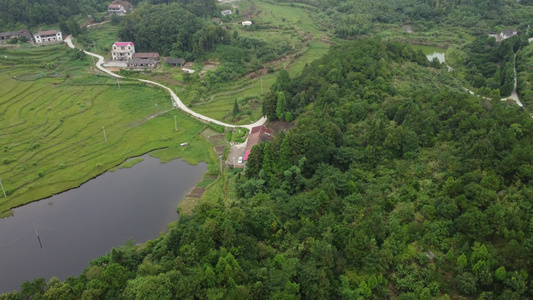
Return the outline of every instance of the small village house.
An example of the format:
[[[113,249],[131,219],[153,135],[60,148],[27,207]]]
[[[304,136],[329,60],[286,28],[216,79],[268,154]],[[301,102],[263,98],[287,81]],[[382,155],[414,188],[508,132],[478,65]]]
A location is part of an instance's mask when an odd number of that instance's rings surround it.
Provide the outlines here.
[[[111,3],[113,4],[109,4],[108,9],[108,14],[111,15],[117,15],[121,16],[126,14],[126,10],[124,6],[121,4],[117,4]]]
[[[501,31],[500,36],[500,40],[504,40],[513,36],[517,35],[517,30],[515,29],[513,30],[505,30]]]
[[[159,63],[159,54],[157,53],[134,53],[132,59],[127,61],[127,66],[128,68],[137,69],[150,69],[156,67]]]
[[[182,67],[185,63],[185,59],[181,58],[167,58],[166,60],[166,64],[173,67]]]
[[[132,42],[117,42],[113,44],[111,54],[112,52],[112,60],[119,60],[117,61],[129,60],[133,59],[133,55],[135,54],[135,50],[134,43]]]
[[[248,137],[244,155],[244,161],[246,162],[253,146],[258,144],[260,142],[264,142],[272,140],[272,132],[264,126],[260,125],[262,126],[259,126],[253,127]]]
[[[63,41],[62,37],[62,33],[59,31],[53,30],[49,30],[47,31],[39,31],[36,35],[35,33],[34,39],[36,44],[44,44],[59,43]]]
[[[242,21],[242,26],[251,26],[252,24],[252,22],[250,21],[244,21],[243,23]]]
[[[29,30],[27,29],[20,29],[22,30],[5,32],[0,33],[0,42],[11,40],[11,39],[16,38],[25,37],[30,41],[32,40],[32,36]]]

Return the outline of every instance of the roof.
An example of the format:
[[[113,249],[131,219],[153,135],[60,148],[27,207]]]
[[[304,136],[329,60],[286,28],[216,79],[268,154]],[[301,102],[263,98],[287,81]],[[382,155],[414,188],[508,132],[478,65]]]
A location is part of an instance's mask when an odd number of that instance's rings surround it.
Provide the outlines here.
[[[42,36],[50,35],[54,35],[58,33],[58,31],[54,30],[50,30],[46,31],[39,31],[37,34],[37,35]]]
[[[220,13],[224,15],[229,14],[233,13],[232,12],[231,10],[224,10],[220,12]]]
[[[506,36],[511,36],[516,34],[516,30],[502,30],[502,32],[501,33]]]
[[[167,64],[181,64],[185,63],[185,59],[181,58],[167,58],[166,61]]]
[[[244,158],[243,161],[247,161],[248,158],[250,153],[250,150],[246,150],[244,154]]]
[[[133,56],[134,59],[158,59],[159,55],[158,53],[134,53]]]
[[[114,46],[134,46],[134,43],[132,42],[116,42],[115,41]]]
[[[2,32],[1,31],[0,36],[5,37],[13,36],[18,35],[22,35],[29,36],[31,37],[29,33],[29,30],[25,29],[23,29],[16,31]]]
[[[120,4],[109,4],[108,8],[120,8],[124,6]]]
[[[258,132],[264,132],[269,134],[269,135],[273,132],[265,127],[265,126],[262,125],[260,126],[253,127],[250,133],[251,134]]]
[[[259,126],[253,127],[249,135],[247,140],[247,144],[245,150],[245,157],[244,159],[246,162],[247,158],[246,152],[250,152],[253,146],[259,143],[260,142],[265,142],[271,140],[272,138],[271,134],[272,132],[264,126],[260,125],[262,126]]]
[[[144,59],[134,58],[132,59],[127,61],[127,65],[129,66],[142,65],[146,66],[147,65],[153,65],[157,64],[157,60],[156,60],[152,58]]]

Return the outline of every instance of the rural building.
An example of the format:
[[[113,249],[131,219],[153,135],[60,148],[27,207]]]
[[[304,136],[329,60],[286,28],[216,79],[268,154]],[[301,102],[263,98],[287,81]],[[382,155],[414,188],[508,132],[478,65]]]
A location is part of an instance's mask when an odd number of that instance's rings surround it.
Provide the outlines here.
[[[182,67],[185,63],[185,59],[181,58],[167,58],[166,60],[166,64],[170,66],[177,67]]]
[[[251,26],[252,24],[252,22],[250,21],[244,21],[243,23],[242,21],[242,26]]]
[[[500,40],[504,40],[513,36],[517,35],[517,30],[515,29],[513,30],[505,30],[501,31],[500,36]]]
[[[10,40],[14,38],[19,38],[23,36],[26,37],[30,42],[32,39],[32,37],[30,31],[26,29],[22,29],[17,31],[4,32],[0,33],[0,41],[6,41]]]
[[[159,61],[152,59],[141,59],[135,58],[133,59],[127,60],[127,66],[128,68],[137,69],[150,69],[156,67],[159,63]]]
[[[109,4],[108,9],[108,13],[109,15],[113,15],[113,14],[121,16],[126,14],[126,10],[124,6],[121,4],[117,4],[111,3],[113,4]]]
[[[231,10],[224,10],[220,12],[223,16],[229,15],[233,13],[232,12]]]
[[[38,44],[46,44],[62,42],[62,33],[59,31],[53,30],[50,30],[46,31],[39,31],[34,37],[35,43]]]
[[[157,53],[134,53],[133,55],[133,59],[143,59],[147,60],[150,59],[158,61],[159,59],[159,54]]]
[[[253,127],[248,137],[244,155],[244,161],[247,161],[248,157],[253,146],[258,144],[260,142],[264,142],[272,140],[271,130],[267,129],[266,127],[261,125],[262,126]]]
[[[112,52],[112,60],[118,60],[120,61],[125,60],[129,60],[133,59],[133,56],[135,52],[134,42],[117,42],[113,44],[111,54]]]
[[[128,68],[139,69],[143,69],[152,68],[156,67],[159,63],[159,54],[157,53],[134,53],[132,59],[131,59],[127,61],[127,66]]]

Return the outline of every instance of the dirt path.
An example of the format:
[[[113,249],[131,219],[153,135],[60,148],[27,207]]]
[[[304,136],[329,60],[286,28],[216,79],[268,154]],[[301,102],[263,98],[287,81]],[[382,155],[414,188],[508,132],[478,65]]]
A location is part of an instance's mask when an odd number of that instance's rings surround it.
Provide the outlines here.
[[[250,130],[254,127],[262,125],[268,120],[264,116],[256,122],[252,124],[246,125],[238,125],[228,124],[208,117],[195,112],[188,108],[179,98],[172,89],[162,84],[150,80],[131,78],[127,78],[140,81],[146,83],[158,86],[168,91],[172,98],[179,108],[193,117],[199,120],[206,122],[210,122],[226,127],[235,128],[239,127],[246,128]],[[104,59],[103,57],[97,54],[93,53],[83,50],[86,54],[97,58],[98,62],[96,63],[96,67],[103,72],[115,78],[126,78],[113,72],[112,72],[103,67]],[[70,48],[75,48],[74,44],[72,43],[71,34],[65,38],[65,42],[67,43]]]
[[[510,99],[516,102],[517,104],[518,105],[523,108],[523,105],[519,99],[518,95],[517,94],[517,80],[516,61],[516,52],[514,55],[514,62],[513,60],[514,66],[514,88],[510,96],[505,98],[502,98],[502,100],[508,100]]]

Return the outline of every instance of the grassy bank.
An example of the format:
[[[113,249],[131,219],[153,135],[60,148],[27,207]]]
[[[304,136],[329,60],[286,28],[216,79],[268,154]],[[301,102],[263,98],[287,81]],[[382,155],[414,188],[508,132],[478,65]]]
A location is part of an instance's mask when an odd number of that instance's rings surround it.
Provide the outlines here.
[[[180,157],[191,163],[202,161],[212,162],[211,145],[198,134],[206,125],[172,109],[169,97],[164,91],[130,81],[123,81],[119,88],[114,80],[88,73],[90,59],[74,60],[64,45],[37,48],[23,47],[12,50],[0,50],[2,57],[8,57],[0,62],[0,177],[9,197],[0,197],[0,217],[11,214],[10,209],[75,187],[134,156],[138,156],[156,149],[167,148],[153,154],[165,161]],[[178,120],[178,132],[174,131],[174,115]],[[189,141],[187,148],[178,146],[183,141]],[[104,137],[104,127],[107,141]]]

